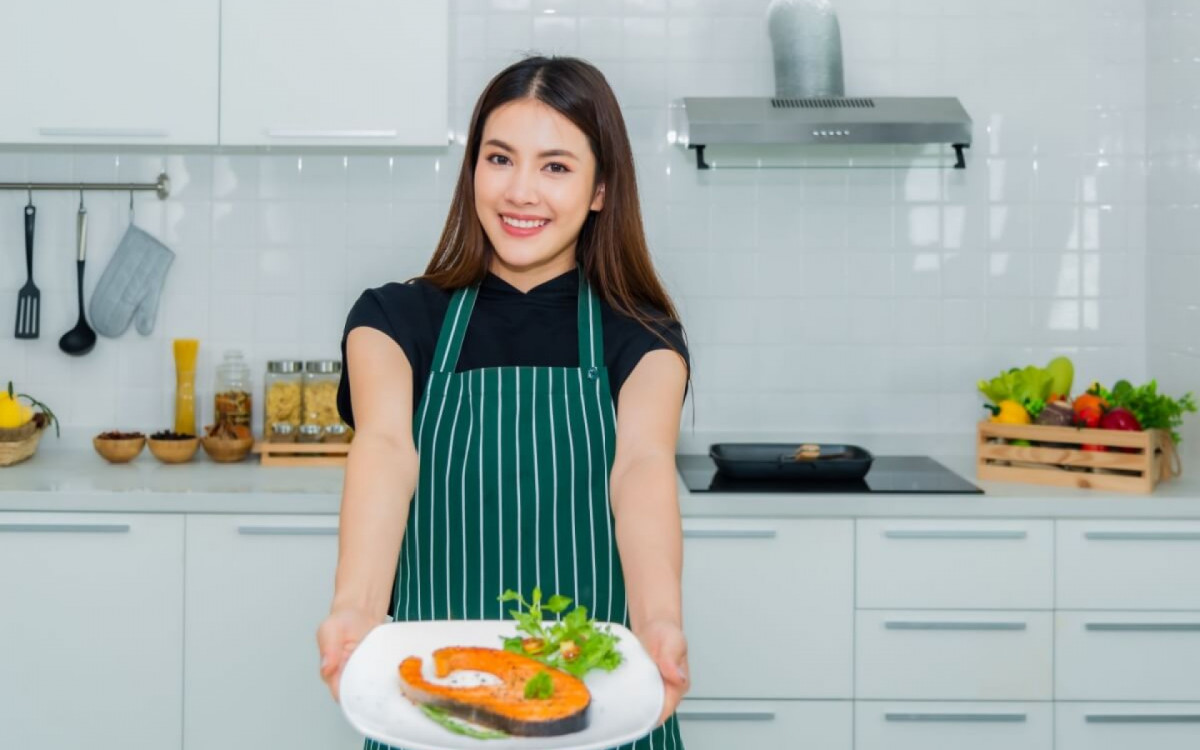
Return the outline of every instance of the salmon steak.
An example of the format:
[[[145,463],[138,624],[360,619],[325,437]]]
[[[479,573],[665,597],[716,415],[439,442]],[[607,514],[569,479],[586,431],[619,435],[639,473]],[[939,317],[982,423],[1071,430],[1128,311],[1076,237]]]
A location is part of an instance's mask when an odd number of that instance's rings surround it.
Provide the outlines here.
[[[421,657],[409,656],[398,667],[402,693],[415,703],[435,706],[458,718],[518,736],[555,736],[579,731],[587,727],[587,710],[590,704],[590,693],[582,680],[555,668],[548,667],[528,657],[502,650],[480,647],[445,647],[432,652],[436,677],[443,679],[455,672],[465,670],[489,674],[498,678],[501,683],[466,687],[432,683],[424,678]],[[548,698],[525,698],[525,687],[529,680],[543,672],[549,675],[553,690]]]

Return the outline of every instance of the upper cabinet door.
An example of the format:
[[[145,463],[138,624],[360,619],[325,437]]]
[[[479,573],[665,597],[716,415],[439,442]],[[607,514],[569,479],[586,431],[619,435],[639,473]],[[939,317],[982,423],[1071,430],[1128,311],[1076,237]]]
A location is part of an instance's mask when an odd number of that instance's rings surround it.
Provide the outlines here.
[[[0,94],[4,114],[0,119],[0,143],[81,144],[163,144],[214,145],[218,140],[219,0],[122,0],[118,2],[90,2],[86,0],[38,0],[34,2],[5,2],[0,13]]]
[[[448,0],[341,0],[337,2],[306,0],[223,0],[221,22],[221,144],[230,145],[446,146],[447,142]]]

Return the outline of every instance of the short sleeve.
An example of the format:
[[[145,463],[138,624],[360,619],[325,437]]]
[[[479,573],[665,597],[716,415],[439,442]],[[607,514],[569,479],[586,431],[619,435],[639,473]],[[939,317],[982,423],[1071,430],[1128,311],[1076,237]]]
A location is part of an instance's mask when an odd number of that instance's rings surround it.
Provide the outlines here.
[[[348,314],[341,342],[341,350],[343,366],[337,394],[337,407],[342,421],[354,428],[352,397],[349,378],[349,364],[346,354],[347,337],[352,330],[359,327],[368,327],[381,331],[395,341],[405,353],[410,363],[417,363],[417,337],[412,325],[397,325],[395,321],[413,321],[412,315],[403,310],[388,309],[418,301],[415,294],[398,294],[392,287],[404,287],[399,284],[391,284],[377,289],[369,289],[362,293]]]
[[[614,395],[619,394],[621,387],[645,355],[652,351],[664,349],[675,351],[681,356],[688,370],[690,383],[690,356],[683,327],[680,322],[673,320],[664,320],[660,317],[658,321],[651,324],[653,328],[648,328],[637,321],[627,318],[620,322],[625,333],[617,343],[617,347],[610,365],[610,374]]]

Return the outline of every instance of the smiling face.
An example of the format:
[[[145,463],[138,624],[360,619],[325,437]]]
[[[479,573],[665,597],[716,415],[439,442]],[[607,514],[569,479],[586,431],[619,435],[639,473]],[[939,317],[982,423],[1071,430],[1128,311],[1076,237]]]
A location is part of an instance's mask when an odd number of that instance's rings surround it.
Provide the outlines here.
[[[484,125],[474,176],[475,208],[480,221],[494,249],[490,271],[525,290],[567,271],[574,266],[576,242],[589,211],[600,211],[603,205],[603,187],[596,185],[596,162],[585,134],[571,121],[547,105],[532,98],[509,102],[492,111]]]

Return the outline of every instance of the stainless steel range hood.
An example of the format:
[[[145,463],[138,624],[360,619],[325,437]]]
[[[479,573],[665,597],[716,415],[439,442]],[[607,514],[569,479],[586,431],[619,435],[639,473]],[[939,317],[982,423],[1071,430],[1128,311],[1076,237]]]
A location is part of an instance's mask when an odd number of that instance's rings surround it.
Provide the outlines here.
[[[704,147],[722,145],[886,144],[948,144],[954,148],[956,159],[955,168],[965,168],[964,150],[972,143],[972,121],[958,99],[953,97],[887,97],[865,98],[834,97],[785,98],[767,97],[692,97],[683,99],[683,113],[686,119],[686,130],[682,137],[688,147],[696,150],[697,168],[710,168],[704,157]]]

